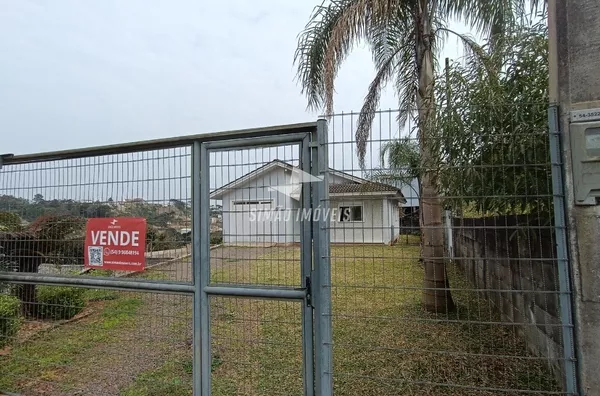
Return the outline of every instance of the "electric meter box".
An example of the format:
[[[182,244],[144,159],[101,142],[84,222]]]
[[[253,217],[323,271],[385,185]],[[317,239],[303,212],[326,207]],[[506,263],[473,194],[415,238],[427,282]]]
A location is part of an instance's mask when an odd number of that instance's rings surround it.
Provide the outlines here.
[[[597,202],[596,197],[600,198],[600,109],[590,109],[588,110],[579,110],[571,112],[570,123],[570,139],[572,155],[573,176],[575,199],[575,203],[579,205],[596,205]]]

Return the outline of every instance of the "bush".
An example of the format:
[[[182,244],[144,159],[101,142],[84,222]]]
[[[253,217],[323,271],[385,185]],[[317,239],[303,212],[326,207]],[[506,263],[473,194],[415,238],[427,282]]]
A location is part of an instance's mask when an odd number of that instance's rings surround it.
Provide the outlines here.
[[[222,231],[215,231],[217,232],[212,232],[210,235],[210,244],[212,245],[221,244],[223,241],[223,235]]]
[[[160,229],[150,226],[147,229],[147,233],[146,237],[147,241],[147,251],[158,251],[176,249],[184,247],[188,243],[185,235],[183,235],[175,229],[169,228]]]
[[[3,347],[17,332],[20,326],[21,322],[19,315],[20,311],[20,302],[18,298],[6,295],[0,295],[0,347]]]
[[[17,214],[10,212],[6,212],[2,211],[4,212],[0,212],[0,231],[19,231],[21,228],[21,224],[22,220]]]
[[[81,288],[48,286],[39,286],[37,289],[37,301],[39,305],[39,315],[41,318],[59,320],[70,319],[81,311],[85,305],[85,289]]]

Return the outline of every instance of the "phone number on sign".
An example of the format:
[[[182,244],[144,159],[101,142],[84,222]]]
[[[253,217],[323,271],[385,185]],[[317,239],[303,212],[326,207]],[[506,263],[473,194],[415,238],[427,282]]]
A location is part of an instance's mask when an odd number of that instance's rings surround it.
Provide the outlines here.
[[[105,256],[114,255],[135,255],[139,256],[141,252],[134,250],[118,250],[107,248],[104,249],[104,254]]]

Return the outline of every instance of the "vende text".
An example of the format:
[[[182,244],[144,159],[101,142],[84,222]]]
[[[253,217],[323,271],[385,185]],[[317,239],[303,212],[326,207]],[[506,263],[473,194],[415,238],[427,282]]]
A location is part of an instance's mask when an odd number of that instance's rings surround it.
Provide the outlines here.
[[[134,231],[130,232],[126,231],[109,231],[103,230],[101,231],[91,231],[92,242],[94,245],[107,246],[126,246],[139,247],[139,231]]]

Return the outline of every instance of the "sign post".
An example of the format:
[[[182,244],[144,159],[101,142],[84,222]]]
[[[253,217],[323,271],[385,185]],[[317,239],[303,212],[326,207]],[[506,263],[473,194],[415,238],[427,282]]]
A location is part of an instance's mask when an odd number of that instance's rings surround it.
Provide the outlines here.
[[[86,227],[85,252],[85,268],[125,271],[143,271],[145,267],[146,218],[133,218],[119,217],[117,218],[92,218],[88,219]]]

